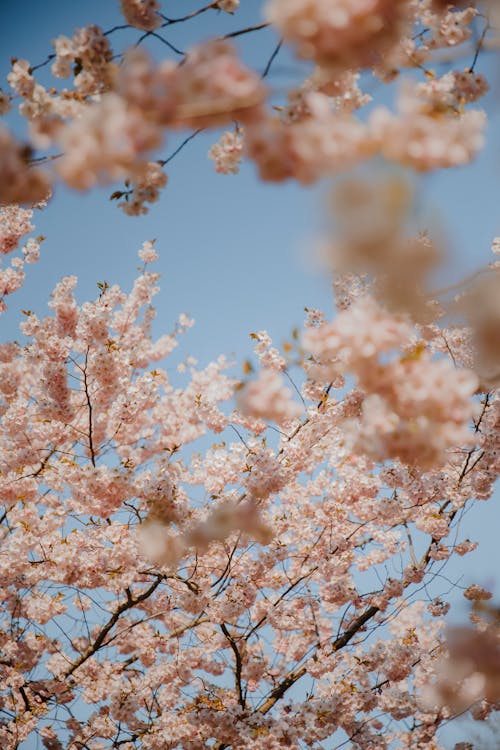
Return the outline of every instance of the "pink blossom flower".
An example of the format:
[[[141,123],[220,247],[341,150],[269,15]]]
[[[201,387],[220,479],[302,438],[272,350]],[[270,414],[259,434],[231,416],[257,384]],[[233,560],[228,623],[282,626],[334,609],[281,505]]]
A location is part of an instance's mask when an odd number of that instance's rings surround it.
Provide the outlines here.
[[[410,4],[405,0],[308,0],[269,0],[266,11],[267,17],[271,23],[275,24],[286,40],[296,47],[299,56],[314,60],[322,65],[343,69],[355,69],[370,66],[382,60],[385,53],[399,41],[410,19]]]
[[[151,203],[156,203],[160,197],[160,189],[166,186],[168,181],[168,177],[158,162],[148,162],[143,165],[137,165],[134,175],[129,177],[128,181],[133,186],[125,191],[117,191],[116,196],[126,196],[125,200],[121,201],[118,205],[127,215],[143,215],[148,213],[149,207],[144,204]]]
[[[161,25],[162,20],[159,13],[160,9],[160,3],[156,0],[121,0],[121,10],[127,22],[134,27],[147,31],[151,31],[157,28]]]
[[[459,113],[452,109],[434,109],[423,99],[419,99],[408,86],[400,99],[398,115],[392,115],[385,109],[380,108],[374,111],[370,118],[371,133],[378,142],[382,155],[386,158],[419,171],[424,172],[439,168],[447,168],[466,164],[474,158],[484,144],[485,113],[479,110],[472,110]]]
[[[234,13],[238,8],[241,0],[216,0],[216,7],[228,13]]]
[[[302,409],[293,399],[292,391],[284,385],[283,378],[273,369],[262,369],[256,379],[249,382],[237,394],[238,407],[243,413],[256,418],[266,419],[281,424],[285,421],[299,417]]]
[[[348,114],[337,113],[330,110],[327,97],[321,93],[308,94],[308,101],[311,106],[309,116],[289,123],[277,117],[268,117],[246,128],[245,147],[249,157],[256,162],[261,179],[276,182],[294,178],[303,184],[309,184],[318,180],[323,176],[329,175],[353,165],[374,153],[374,142],[371,138],[365,125]]]
[[[149,263],[153,262],[159,258],[158,254],[154,248],[154,241],[145,241],[142,245],[142,249],[138,253],[140,259],[145,263]]]
[[[44,170],[29,166],[30,149],[15,141],[7,129],[0,125],[0,206],[13,203],[30,205],[41,201],[47,197],[50,191],[50,184],[48,176]]]
[[[243,131],[239,129],[234,131],[225,131],[222,135],[218,142],[211,147],[208,153],[209,158],[214,159],[216,172],[224,174],[238,174],[239,168],[243,153]]]
[[[122,98],[113,93],[108,93],[102,97],[101,101],[88,107],[81,119],[69,124],[60,131],[58,139],[65,156],[57,164],[58,172],[71,187],[81,190],[85,190],[97,183],[103,184],[118,179],[127,177],[143,168],[143,158],[153,149],[158,147],[162,140],[161,131],[155,125],[145,121],[139,112],[128,108]]]
[[[471,585],[464,592],[464,597],[472,601],[480,601],[487,600],[491,599],[492,595],[491,593],[483,588],[480,587],[476,584]]]

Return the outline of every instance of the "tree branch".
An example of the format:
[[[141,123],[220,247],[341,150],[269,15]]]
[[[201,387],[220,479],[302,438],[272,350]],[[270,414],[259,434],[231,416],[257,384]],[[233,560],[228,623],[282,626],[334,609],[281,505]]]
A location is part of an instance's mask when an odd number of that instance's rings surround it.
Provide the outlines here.
[[[163,576],[158,576],[151,586],[141,594],[134,598],[127,596],[127,601],[120,606],[100,631],[91,647],[75,662],[71,666],[64,674],[65,677],[69,677],[104,645],[106,637],[117,622],[123,613],[149,598],[158,587],[163,580]]]
[[[238,702],[242,709],[246,709],[246,703],[242,685],[242,661],[240,652],[236,644],[236,642],[224,623],[223,622],[220,626],[223,633],[228,641],[235,656],[235,686],[238,696]]]

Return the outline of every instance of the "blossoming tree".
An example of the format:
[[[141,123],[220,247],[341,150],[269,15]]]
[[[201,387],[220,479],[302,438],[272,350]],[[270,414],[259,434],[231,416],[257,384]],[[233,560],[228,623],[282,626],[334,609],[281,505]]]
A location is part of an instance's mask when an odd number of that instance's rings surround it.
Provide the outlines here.
[[[473,603],[472,624],[447,636],[445,617],[450,605],[435,581],[441,565],[476,548],[458,523],[472,502],[490,499],[499,469],[500,318],[497,263],[455,287],[433,292],[430,281],[440,253],[428,234],[410,232],[411,191],[406,180],[392,172],[374,179],[342,181],[334,197],[335,232],[323,249],[333,271],[337,314],[331,322],[313,308],[293,343],[280,353],[264,330],[253,334],[256,355],[242,382],[222,355],[202,370],[188,363],[177,378],[167,372],[168,358],[192,320],[181,314],[174,330],[154,341],[151,332],[157,283],[155,243],[145,242],[139,253],[143,268],[129,293],[103,282],[96,300],[77,305],[75,276],[63,278],[51,295],[47,318],[25,309],[21,340],[0,343],[0,479],[1,497],[0,746],[6,749],[63,749],[333,748],[439,750],[439,728],[469,707],[479,720],[500,707],[498,618],[488,592],[475,583],[464,592]],[[54,40],[55,52],[39,65],[15,59],[8,80],[12,93],[0,93],[1,113],[16,105],[29,125],[28,145],[0,126],[0,251],[11,263],[0,270],[1,304],[24,283],[25,265],[37,261],[40,249],[32,221],[61,182],[78,191],[113,183],[113,196],[127,214],[145,214],[166,184],[165,162],[155,158],[167,132],[186,130],[185,144],[202,129],[227,128],[209,151],[218,172],[236,173],[242,157],[254,161],[262,180],[311,183],[377,156],[418,173],[470,162],[483,145],[486,114],[474,105],[488,89],[487,80],[474,71],[482,49],[495,44],[495,6],[486,3],[454,5],[435,0],[267,0],[264,19],[228,35],[235,37],[274,25],[277,44],[261,75],[245,66],[228,39],[219,38],[183,53],[162,33],[203,14],[238,13],[238,0],[218,0],[175,19],[164,15],[157,0],[121,0],[122,21],[107,32],[93,25]],[[308,76],[274,106],[265,83],[283,44],[309,63]],[[365,115],[370,97],[362,90],[362,74],[369,70],[384,83],[403,78],[397,112],[378,105]],[[137,28],[137,47],[118,57],[110,46],[115,29]],[[71,81],[48,89],[37,81],[37,69],[50,62],[53,77]],[[169,56],[158,63],[144,49],[152,36],[165,42]],[[441,78],[430,68],[437,55],[452,61]],[[407,81],[407,68],[421,76]],[[466,70],[460,62],[473,51]]]

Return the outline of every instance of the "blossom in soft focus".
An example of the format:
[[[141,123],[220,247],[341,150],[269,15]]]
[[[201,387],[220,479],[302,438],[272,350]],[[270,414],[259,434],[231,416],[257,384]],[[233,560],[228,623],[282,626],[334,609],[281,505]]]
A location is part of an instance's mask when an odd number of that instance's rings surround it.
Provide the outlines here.
[[[162,134],[159,128],[142,117],[139,111],[128,107],[122,98],[114,93],[104,94],[100,101],[88,107],[83,116],[59,131],[58,136],[59,144],[64,154],[57,165],[58,172],[68,185],[79,190],[85,190],[96,184],[105,184],[118,179],[128,177],[136,170],[141,172],[143,167],[142,159],[162,142]]]
[[[277,182],[292,178],[307,186],[321,178],[352,166],[374,154],[374,143],[365,124],[350,114],[331,110],[328,96],[314,91],[307,96],[308,108],[307,115],[295,121],[288,122],[279,117],[270,115],[247,127],[245,137],[245,147],[247,155],[256,163],[261,179],[266,181]]]
[[[331,202],[336,238],[328,245],[328,259],[336,272],[352,271],[362,273],[383,273],[398,260],[405,226],[413,201],[413,193],[411,184],[400,176],[379,174],[372,181],[357,179],[348,179],[341,182],[335,189]]]
[[[251,500],[237,504],[229,503],[223,503],[210,512],[204,520],[188,528],[184,537],[187,545],[196,547],[203,550],[212,542],[223,540],[235,532],[243,532],[261,543],[266,543],[270,541],[272,535],[269,528],[262,520],[259,514],[257,506]]]
[[[182,538],[174,532],[169,531],[164,524],[153,519],[147,520],[137,529],[137,539],[139,551],[146,559],[168,568],[177,565],[181,557],[186,551],[186,547]]]
[[[1,88],[0,91],[0,115],[3,115],[10,111],[11,105],[11,99],[9,95],[5,93]]]
[[[238,8],[240,4],[240,0],[216,0],[216,7],[219,9],[224,11],[228,13],[234,13]]]
[[[480,10],[467,2],[448,3],[443,7],[444,3],[439,0],[423,1],[419,15],[422,21],[432,32],[431,39],[426,43],[431,50],[457,46],[468,40],[472,33],[471,25]],[[467,6],[462,10],[457,10],[458,5]]]
[[[160,13],[161,7],[158,0],[121,0],[120,3],[122,13],[127,23],[139,29],[146,31],[151,31],[161,26],[162,20]]]
[[[429,111],[448,111],[452,107],[458,107],[478,100],[486,94],[489,87],[484,75],[468,70],[463,71],[451,71],[440,77],[429,77],[427,81],[416,86],[415,93],[417,97],[423,99],[429,105]]]
[[[471,708],[473,704],[484,699],[492,704],[500,702],[500,630],[497,622],[484,622],[480,629],[471,627],[456,627],[449,630],[446,643],[447,653],[439,662],[436,671],[437,678],[425,688],[424,701],[427,706],[445,706],[457,713]]]
[[[285,421],[299,417],[302,411],[300,405],[294,401],[291,389],[284,384],[283,378],[277,371],[264,367],[259,373],[258,377],[245,385],[237,394],[237,401],[238,407],[245,415],[268,420],[281,424]]]
[[[126,55],[124,64],[117,75],[116,90],[130,106],[141,111],[146,119],[159,125],[181,128],[201,128],[222,126],[236,120],[245,123],[259,118],[267,90],[258,74],[243,64],[239,58],[234,47],[227,40],[212,40],[193,47],[187,54],[181,66],[168,59],[158,65],[142,50],[133,49]]]
[[[434,319],[439,309],[429,301],[428,290],[431,273],[441,259],[440,248],[426,232],[415,236],[410,233],[413,204],[413,188],[411,182],[400,174],[386,171],[375,172],[371,179],[345,179],[337,186],[332,196],[331,209],[333,218],[331,236],[326,236],[318,245],[319,257],[328,270],[340,274],[359,273],[372,285],[372,293],[388,308],[409,313],[415,321],[422,323]]]
[[[371,101],[371,96],[363,92],[359,86],[360,74],[349,71],[338,73],[316,66],[311,74],[299,87],[291,89],[288,93],[288,104],[285,111],[288,119],[294,121],[312,114],[321,98],[309,96],[315,92],[328,96],[329,107],[336,112],[351,113],[355,110],[360,108]]]
[[[467,588],[464,592],[464,597],[471,601],[484,601],[488,600],[492,598],[492,594],[488,591],[483,588],[478,586],[477,584],[473,584]]]
[[[30,149],[17,142],[5,127],[0,126],[0,205],[13,204],[20,204],[31,205],[45,199],[50,191],[50,183],[48,175],[44,170],[29,165],[29,161],[31,154]]]
[[[14,90],[18,94],[23,97],[26,97],[30,95],[35,87],[36,83],[30,69],[30,64],[28,60],[22,59],[16,59],[13,63],[11,72],[7,76],[7,80],[9,84]]]
[[[384,108],[378,108],[373,111],[369,119],[371,135],[378,141],[381,154],[387,159],[420,172],[459,166],[469,163],[477,154],[484,144],[484,135],[486,116],[482,110],[468,110],[460,112],[450,105],[444,107],[442,97],[437,105],[433,101],[433,92],[426,90],[415,91],[409,83],[401,93],[398,106],[399,110],[397,114],[393,114]]]
[[[496,387],[500,381],[500,270],[494,263],[490,272],[473,280],[462,295],[456,301],[455,306],[461,314],[464,314],[471,328],[475,362],[475,367],[481,380],[485,387]],[[497,252],[495,243],[492,251]]]
[[[255,121],[260,115],[266,92],[265,86],[258,74],[243,64],[239,58],[234,47],[226,40],[214,40],[197,46],[190,51],[183,65],[177,68],[172,83],[174,89],[173,94],[176,100],[175,125],[182,127],[202,128],[223,125],[235,120],[245,123]]]
[[[275,25],[286,41],[295,47],[300,58],[312,59],[324,66],[342,70],[363,68],[382,62],[385,53],[398,43],[411,19],[411,3],[406,0],[269,0],[266,9],[267,19]]]

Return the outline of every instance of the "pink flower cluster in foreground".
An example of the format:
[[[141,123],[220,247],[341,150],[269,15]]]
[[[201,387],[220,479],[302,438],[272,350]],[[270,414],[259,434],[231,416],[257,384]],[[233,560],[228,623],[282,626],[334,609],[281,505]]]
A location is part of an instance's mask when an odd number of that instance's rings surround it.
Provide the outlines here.
[[[121,10],[127,22],[131,25],[146,31],[151,31],[157,28],[161,25],[162,20],[159,13],[160,9],[160,3],[156,0],[121,0]]]
[[[51,69],[56,79],[72,79],[72,87],[59,89],[42,85],[27,60],[15,60],[7,81],[20,101],[19,112],[29,121],[31,146],[41,149],[55,147],[63,154],[48,171],[28,169],[29,157],[7,132],[0,140],[0,159],[8,176],[14,167],[24,176],[13,189],[11,176],[0,183],[0,202],[30,202],[47,196],[50,182],[59,178],[78,190],[123,179],[134,186],[132,198],[118,204],[130,215],[145,213],[166,183],[145,166],[156,161],[168,131],[182,128],[196,131],[235,124],[209,152],[218,172],[236,174],[242,156],[255,162],[261,179],[276,182],[292,178],[306,185],[379,155],[389,161],[421,172],[468,164],[483,147],[486,118],[482,110],[465,108],[482,98],[489,87],[484,77],[470,69],[450,69],[439,79],[430,67],[437,52],[466,44],[479,13],[473,7],[459,10],[428,0],[271,0],[264,6],[267,19],[300,56],[317,63],[311,75],[292,87],[280,102],[272,88],[265,86],[260,75],[245,64],[226,38],[209,40],[187,50],[180,61],[168,57],[156,64],[140,47],[130,50],[118,64],[111,45],[112,36],[94,24],[77,30],[72,37],[57,36]],[[160,33],[210,10],[236,13],[238,2],[217,2],[177,19],[163,18],[157,0],[123,0],[121,8],[128,25],[159,37],[176,50]],[[403,79],[396,112],[377,106],[368,117],[363,110],[371,98],[358,87],[358,72],[370,67],[382,81],[390,81],[408,69],[426,73],[423,82]],[[12,98],[0,92],[0,110],[8,111]],[[240,31],[245,34],[260,28],[259,24]],[[265,108],[266,98],[273,109]]]
[[[411,18],[411,3],[406,0],[269,0],[267,7],[267,18],[282,31],[286,40],[296,46],[299,56],[314,60],[324,66],[345,69],[368,67],[380,62],[387,50],[398,43],[409,26]]]

